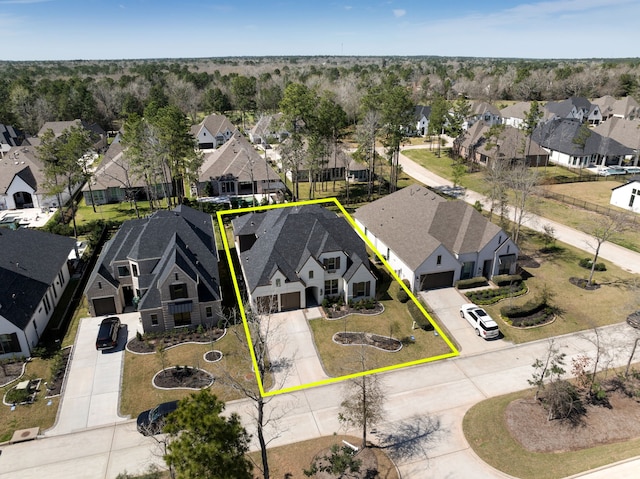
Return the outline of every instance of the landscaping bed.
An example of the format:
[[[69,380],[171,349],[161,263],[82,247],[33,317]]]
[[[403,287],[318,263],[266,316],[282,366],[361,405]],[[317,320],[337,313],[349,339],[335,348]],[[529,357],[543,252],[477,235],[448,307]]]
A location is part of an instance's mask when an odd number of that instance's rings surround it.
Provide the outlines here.
[[[206,371],[197,368],[186,366],[176,366],[176,367],[165,369],[156,374],[153,379],[154,386],[166,389],[180,389],[184,388],[193,389],[202,389],[210,386],[214,381],[213,376]]]
[[[399,351],[402,347],[402,343],[398,340],[393,338],[365,332],[337,332],[333,337],[333,341],[339,344],[346,345],[365,345],[375,347],[384,351],[393,352]]]
[[[138,335],[129,341],[126,346],[127,350],[139,354],[155,353],[161,343],[165,349],[181,344],[189,342],[204,344],[217,341],[223,337],[225,333],[225,329],[215,328],[208,330],[203,330],[199,328],[195,329],[172,331],[157,335]]]

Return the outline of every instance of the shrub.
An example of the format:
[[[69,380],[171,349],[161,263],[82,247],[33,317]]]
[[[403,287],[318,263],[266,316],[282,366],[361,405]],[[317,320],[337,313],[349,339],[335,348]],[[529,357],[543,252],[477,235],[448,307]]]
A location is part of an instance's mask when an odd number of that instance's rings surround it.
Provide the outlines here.
[[[426,317],[415,303],[414,301],[410,301],[405,304],[407,304],[407,308],[413,320],[421,329],[428,331],[432,331],[434,328],[430,321]]]
[[[20,389],[20,390],[13,388],[7,392],[5,399],[7,403],[13,404],[17,404],[25,402],[29,399],[30,393],[25,389]]]
[[[492,277],[492,282],[498,286],[509,286],[509,285],[522,282],[523,279],[521,275],[516,274],[514,275],[505,274],[501,275],[496,275]]]
[[[510,318],[518,318],[532,315],[537,313],[543,310],[549,306],[545,303],[547,302],[536,300],[538,301],[530,301],[522,305],[511,305],[505,306],[501,308],[500,313],[503,317]]]
[[[496,303],[501,300],[512,297],[516,297],[526,293],[527,291],[527,285],[522,281],[511,286],[504,286],[499,288],[468,292],[464,295],[472,302],[479,305],[487,305]]]
[[[479,276],[480,277],[469,278],[471,279],[458,280],[454,286],[458,289],[467,289],[485,286],[487,286],[488,282],[486,278]]]
[[[591,258],[582,258],[579,262],[580,266],[587,269],[591,269],[593,263]],[[604,263],[596,263],[594,270],[597,271],[606,271],[606,267]]]

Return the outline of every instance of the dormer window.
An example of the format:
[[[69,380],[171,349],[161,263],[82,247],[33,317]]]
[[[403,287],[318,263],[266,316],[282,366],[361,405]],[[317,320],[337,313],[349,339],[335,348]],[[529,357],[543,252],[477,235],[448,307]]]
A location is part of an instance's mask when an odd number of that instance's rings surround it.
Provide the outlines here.
[[[325,269],[329,272],[333,272],[339,269],[340,267],[340,257],[332,257],[330,258],[324,258],[323,262]]]
[[[170,298],[173,300],[183,298],[188,298],[188,294],[187,285],[183,283],[175,284],[170,285]]]
[[[277,287],[281,287],[281,279],[279,278],[278,277],[275,281],[275,286]]]

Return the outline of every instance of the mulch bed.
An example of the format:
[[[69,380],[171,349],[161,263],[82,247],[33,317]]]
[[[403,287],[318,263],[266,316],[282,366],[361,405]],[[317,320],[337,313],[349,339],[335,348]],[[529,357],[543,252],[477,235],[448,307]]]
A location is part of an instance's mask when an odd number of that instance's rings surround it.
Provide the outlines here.
[[[222,354],[221,352],[216,350],[211,350],[213,351],[209,351],[204,355],[204,359],[209,362],[214,362],[218,361],[222,358]]]
[[[569,421],[556,420],[548,421],[546,408],[532,398],[516,400],[509,404],[505,411],[505,421],[512,436],[528,451],[545,453],[571,451],[627,440],[640,437],[640,404],[634,399],[618,391],[608,393],[608,398],[611,408],[600,406],[587,405],[585,414],[578,425],[574,425]]]
[[[393,338],[365,332],[339,332],[334,335],[333,339],[336,343],[344,345],[363,345],[372,346],[385,351],[394,352],[399,351],[402,347],[402,343],[398,340]]]
[[[191,367],[173,367],[159,372],[153,379],[153,384],[157,387],[170,389],[177,388],[181,388],[202,389],[208,387],[213,383],[214,379],[212,375],[206,371]]]
[[[590,285],[588,285],[588,280],[583,278],[571,277],[570,276],[569,281],[570,283],[580,288],[588,291],[595,290],[600,288],[600,284],[593,283]]]
[[[204,344],[217,341],[225,334],[225,330],[220,328],[199,332],[196,330],[182,330],[174,332],[172,331],[161,336],[153,337],[147,337],[143,336],[141,340],[135,337],[128,342],[126,348],[133,353],[142,354],[153,353],[157,351],[158,345],[162,344],[167,348],[189,342],[194,342]]]
[[[522,317],[510,318],[511,325],[515,327],[522,328],[540,326],[551,323],[555,317],[555,313],[549,313],[543,310],[531,315]]]
[[[358,472],[350,473],[341,476],[327,472],[319,472],[312,476],[316,479],[338,479],[342,477],[352,479],[372,479],[379,478],[378,469],[378,462],[374,451],[370,448],[366,448],[361,450],[356,454],[355,458],[361,461]],[[327,448],[319,452],[314,460],[317,461],[317,466],[329,465],[327,460],[322,459],[331,455],[331,449]]]
[[[68,347],[61,350],[62,358],[62,366],[57,372],[47,383],[46,390],[47,388],[47,397],[56,396],[61,394],[65,375],[68,367],[72,348]]]
[[[24,361],[16,361],[10,362],[3,364],[0,368],[0,386],[3,386],[17,379],[21,376],[23,369]]]
[[[352,314],[371,315],[381,314],[384,310],[384,306],[380,303],[376,302],[374,307],[370,309],[362,308],[353,308],[345,306],[335,310],[331,307],[323,309],[328,319],[339,319]]]

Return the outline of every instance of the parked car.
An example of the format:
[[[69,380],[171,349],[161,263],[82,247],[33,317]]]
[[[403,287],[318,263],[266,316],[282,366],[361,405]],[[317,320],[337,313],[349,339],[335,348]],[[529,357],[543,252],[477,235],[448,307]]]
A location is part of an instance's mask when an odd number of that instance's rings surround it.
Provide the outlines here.
[[[474,329],[477,335],[486,339],[494,338],[498,337],[500,333],[498,325],[484,309],[472,303],[461,305],[460,312],[461,317],[467,320]]]
[[[627,173],[628,174],[640,174],[640,166],[625,166],[627,167],[623,167]]]
[[[604,167],[599,169],[598,170],[598,175],[603,176],[623,175],[627,174],[627,172],[624,168],[620,167]]]
[[[155,435],[161,433],[163,429],[167,415],[175,411],[178,405],[178,401],[171,401],[169,402],[161,403],[154,408],[140,413],[137,419],[137,430],[142,434],[146,436]]]
[[[108,317],[103,319],[100,325],[96,341],[96,349],[101,350],[110,349],[116,347],[118,343],[118,336],[121,323],[118,317]]]

